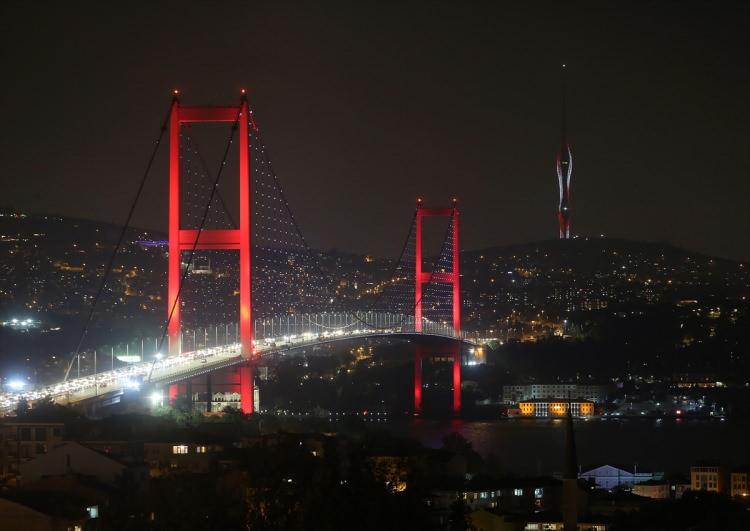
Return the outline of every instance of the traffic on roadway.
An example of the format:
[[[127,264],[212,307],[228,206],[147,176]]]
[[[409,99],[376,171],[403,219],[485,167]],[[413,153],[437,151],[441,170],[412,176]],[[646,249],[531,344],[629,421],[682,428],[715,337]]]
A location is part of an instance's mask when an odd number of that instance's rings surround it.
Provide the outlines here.
[[[172,356],[162,357],[158,356],[152,361],[137,362],[124,367],[91,375],[70,379],[54,384],[39,387],[26,391],[0,393],[0,415],[5,415],[13,411],[22,399],[31,404],[42,399],[48,399],[60,404],[71,404],[117,391],[138,390],[145,384],[157,384],[167,381],[173,381],[181,376],[203,371],[219,365],[224,366],[242,362],[239,342],[230,344],[201,349]],[[307,333],[262,339],[253,342],[256,355],[262,355],[349,338],[406,334],[414,334],[414,330],[406,330],[399,328],[388,329],[350,329],[328,330],[321,333]],[[449,329],[429,334],[453,338]]]

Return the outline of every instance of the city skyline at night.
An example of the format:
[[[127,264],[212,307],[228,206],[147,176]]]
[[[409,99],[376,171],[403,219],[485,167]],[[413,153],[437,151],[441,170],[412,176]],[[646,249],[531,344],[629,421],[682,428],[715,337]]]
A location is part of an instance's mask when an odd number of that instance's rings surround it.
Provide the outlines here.
[[[7,74],[0,89],[3,197],[0,201],[0,529],[10,531],[242,530],[253,531],[369,529],[548,531],[743,531],[750,528],[750,215],[750,99],[750,3],[737,1],[512,3],[508,2],[207,2],[109,4],[84,2],[5,2],[0,9],[5,25],[0,52]]]

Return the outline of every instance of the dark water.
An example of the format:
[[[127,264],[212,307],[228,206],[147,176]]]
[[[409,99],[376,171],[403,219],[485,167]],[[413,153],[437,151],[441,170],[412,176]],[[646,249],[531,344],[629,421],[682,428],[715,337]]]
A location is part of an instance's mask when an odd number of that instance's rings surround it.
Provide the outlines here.
[[[579,464],[583,466],[601,464],[620,464],[631,470],[635,464],[639,470],[689,473],[689,466],[702,459],[717,460],[728,465],[750,465],[750,420],[725,420],[627,419],[575,421],[575,430]],[[396,435],[416,439],[429,447],[440,447],[444,436],[452,432],[458,432],[473,444],[474,449],[484,456],[493,453],[507,472],[526,475],[550,474],[561,470],[563,460],[564,426],[561,420],[518,419],[489,421],[433,420],[412,419],[386,422],[384,427]]]

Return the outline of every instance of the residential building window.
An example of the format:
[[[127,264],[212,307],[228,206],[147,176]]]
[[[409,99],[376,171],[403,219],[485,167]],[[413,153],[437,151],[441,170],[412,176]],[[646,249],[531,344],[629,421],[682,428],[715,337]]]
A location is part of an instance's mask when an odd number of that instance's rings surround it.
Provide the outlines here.
[[[174,455],[175,454],[187,454],[188,452],[188,446],[186,445],[174,445],[172,450]]]
[[[517,496],[523,496],[523,489],[514,489],[514,495]]]
[[[197,446],[196,449],[196,453],[206,453],[206,446]]]

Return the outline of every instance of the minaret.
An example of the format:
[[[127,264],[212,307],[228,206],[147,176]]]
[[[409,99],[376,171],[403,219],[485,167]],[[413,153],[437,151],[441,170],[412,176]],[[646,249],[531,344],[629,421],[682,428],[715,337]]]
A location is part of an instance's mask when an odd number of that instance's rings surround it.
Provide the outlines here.
[[[570,239],[570,185],[572,174],[572,153],[567,140],[566,107],[566,90],[565,73],[566,65],[562,64],[562,81],[561,85],[562,99],[561,143],[556,159],[556,171],[558,179],[559,191],[558,217],[559,229],[559,239]]]
[[[568,400],[565,424],[565,448],[562,493],[562,507],[563,527],[564,531],[577,531],[578,527],[578,470],[573,421],[571,409],[571,402]]]

